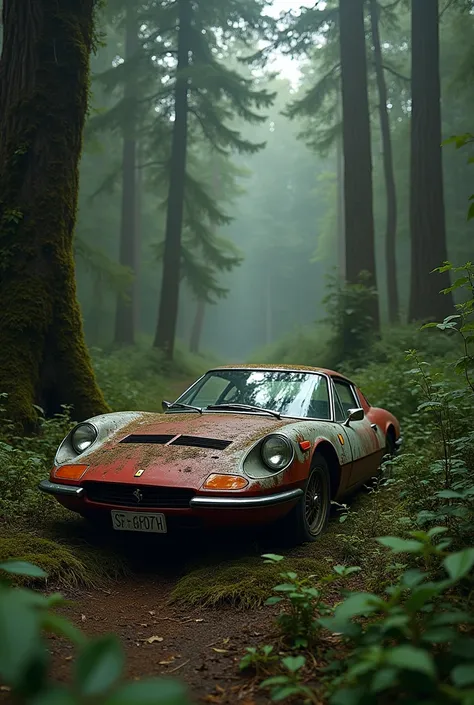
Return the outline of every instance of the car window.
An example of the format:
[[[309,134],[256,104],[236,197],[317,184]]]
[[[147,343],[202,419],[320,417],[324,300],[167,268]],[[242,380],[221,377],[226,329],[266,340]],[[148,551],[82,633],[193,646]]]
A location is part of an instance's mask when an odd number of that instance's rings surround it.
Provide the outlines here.
[[[340,380],[334,380],[334,384],[339,405],[336,402],[336,421],[343,421],[347,419],[349,410],[355,408],[359,408],[360,402],[356,398],[350,385]]]
[[[331,419],[330,411],[328,381],[325,376],[313,372],[299,371],[245,369],[224,369],[208,372],[196,387],[185,392],[177,401],[205,408],[216,404],[233,403],[257,406],[276,411],[284,415],[296,417],[326,419]]]
[[[205,407],[216,402],[216,400],[219,400],[226,390],[231,386],[228,380],[218,376],[209,376],[204,381],[191,397],[189,403],[201,407]],[[226,401],[229,400],[231,389],[229,389],[226,395]],[[232,387],[233,391],[236,391],[235,387]]]

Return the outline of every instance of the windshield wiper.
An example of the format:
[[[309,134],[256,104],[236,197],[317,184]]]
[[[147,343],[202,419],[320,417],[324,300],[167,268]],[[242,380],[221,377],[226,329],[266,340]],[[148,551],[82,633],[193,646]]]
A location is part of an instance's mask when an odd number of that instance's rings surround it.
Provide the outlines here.
[[[222,404],[209,405],[205,408],[211,410],[217,409],[242,410],[258,412],[264,412],[276,417],[276,418],[281,419],[281,413],[265,408],[257,406],[244,404],[234,403],[226,403]]]
[[[196,411],[202,414],[203,412],[202,408],[195,406],[179,402],[175,402],[171,403],[164,400],[162,405],[165,412],[174,408],[188,409],[191,410]]]

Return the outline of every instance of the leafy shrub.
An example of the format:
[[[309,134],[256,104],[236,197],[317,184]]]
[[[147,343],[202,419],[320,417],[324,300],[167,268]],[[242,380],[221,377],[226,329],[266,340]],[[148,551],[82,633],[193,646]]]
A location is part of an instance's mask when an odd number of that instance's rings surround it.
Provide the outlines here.
[[[28,589],[12,587],[9,575],[40,579],[46,577],[46,573],[36,566],[25,562],[11,561],[0,564],[3,575],[0,581],[0,679],[5,687],[9,687],[16,702],[26,705],[189,705],[189,700],[184,686],[174,680],[154,679],[121,684],[124,661],[124,654],[119,641],[112,634],[90,639],[67,620],[53,610],[65,602],[59,594],[46,596]],[[76,650],[73,682],[70,687],[56,683],[50,676],[50,658],[45,637],[47,633],[59,635],[72,643]]]

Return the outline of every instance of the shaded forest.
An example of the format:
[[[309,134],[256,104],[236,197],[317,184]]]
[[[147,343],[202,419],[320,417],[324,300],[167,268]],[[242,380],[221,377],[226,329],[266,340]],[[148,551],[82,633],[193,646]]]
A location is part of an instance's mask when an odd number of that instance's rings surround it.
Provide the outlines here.
[[[473,569],[474,565],[474,364],[473,165],[474,3],[470,0],[324,0],[148,0],[3,0],[0,69],[0,703],[27,705],[228,705],[276,702],[351,705],[474,705]],[[234,531],[172,533],[158,544],[72,514],[38,487],[65,465],[59,491],[76,501],[83,492],[84,459],[74,462],[100,435],[90,418],[99,416],[108,436],[148,411],[157,423],[176,423],[166,399],[175,400],[210,367],[246,363],[334,368],[358,384],[367,407],[389,410],[401,425],[401,452],[383,436],[375,475],[354,494],[336,501],[327,467],[327,526],[315,542],[289,547],[285,524]],[[232,411],[246,418],[282,421],[279,411],[257,407]],[[328,424],[368,421],[365,410],[341,407],[348,417],[324,416]],[[201,419],[213,406],[183,406],[183,418]],[[163,447],[179,437],[154,432],[154,443]],[[216,434],[212,454],[231,445]],[[307,416],[305,429],[324,420]],[[307,496],[310,474],[300,481]],[[185,458],[198,457],[198,442]]]

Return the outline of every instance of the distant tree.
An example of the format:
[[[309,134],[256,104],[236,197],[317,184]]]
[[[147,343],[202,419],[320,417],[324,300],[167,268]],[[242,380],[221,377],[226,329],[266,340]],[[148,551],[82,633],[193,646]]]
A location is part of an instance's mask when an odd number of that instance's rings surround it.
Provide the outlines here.
[[[364,21],[364,0],[340,0],[339,7],[343,134],[344,164],[345,237],[346,251],[346,275],[348,283],[357,284],[362,272],[367,272],[369,276],[367,284],[372,287],[376,287],[376,279],[372,179],[372,158],[367,79],[367,66]],[[371,306],[371,314],[374,320],[375,327],[378,327],[378,308],[375,300]]]
[[[133,71],[127,71],[124,77],[122,135],[122,197],[119,262],[123,266],[129,268],[134,275],[126,296],[118,295],[116,307],[115,332],[115,343],[133,345],[135,337],[137,306],[136,302],[138,249],[137,234],[138,221],[137,194],[137,143],[138,83]],[[127,0],[124,11],[125,45],[125,60],[136,65],[140,46],[139,37],[139,18],[136,1]]]
[[[238,131],[232,128],[231,121],[234,115],[256,124],[266,119],[253,109],[271,105],[273,96],[265,90],[255,90],[252,79],[247,79],[234,70],[226,68],[220,59],[219,42],[225,42],[230,36],[247,42],[262,33],[266,20],[262,19],[263,0],[239,0],[235,2],[220,0],[192,4],[190,0],[177,0],[168,4],[167,13],[175,18],[174,25],[163,18],[161,25],[178,27],[170,33],[162,32],[164,41],[171,40],[176,48],[177,56],[174,85],[172,83],[173,128],[165,237],[163,257],[163,271],[158,319],[154,345],[162,349],[169,360],[173,355],[178,311],[187,156],[190,119],[200,127],[203,137],[218,151],[226,153],[233,149],[253,153],[265,145],[242,139]]]
[[[107,407],[95,379],[84,340],[80,310],[76,299],[73,236],[76,214],[78,179],[77,169],[82,147],[82,133],[87,106],[90,52],[94,42],[94,0],[58,4],[56,0],[3,0],[3,48],[0,64],[0,297],[0,389],[8,394],[7,414],[16,424],[26,430],[34,429],[36,422],[35,405],[40,405],[48,415],[61,411],[61,404],[72,404],[77,419],[105,412]]]
[[[449,287],[449,273],[435,276],[430,272],[446,261],[447,255],[441,141],[440,69],[439,58],[439,15],[438,0],[412,0],[411,9],[412,31],[412,104],[411,142],[410,213],[411,248],[411,279],[409,309],[409,320],[439,319],[451,314],[453,303],[452,295],[439,295],[440,289]]]
[[[384,70],[379,25],[380,6],[377,0],[370,0],[370,15],[374,62],[378,94],[379,111],[383,153],[383,162],[386,192],[386,224],[385,249],[389,323],[394,323],[398,320],[399,312],[399,305],[397,279],[396,246],[397,222],[397,198],[393,160],[392,145],[388,107],[387,89]]]

